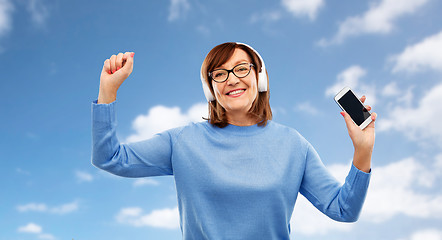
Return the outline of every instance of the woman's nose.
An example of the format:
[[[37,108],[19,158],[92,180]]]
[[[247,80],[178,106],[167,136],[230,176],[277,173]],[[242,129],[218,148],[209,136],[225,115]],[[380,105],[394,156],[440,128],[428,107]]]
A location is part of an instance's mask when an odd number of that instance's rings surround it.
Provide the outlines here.
[[[240,82],[239,78],[232,73],[233,74],[229,74],[227,81],[227,84],[230,85],[235,85]]]

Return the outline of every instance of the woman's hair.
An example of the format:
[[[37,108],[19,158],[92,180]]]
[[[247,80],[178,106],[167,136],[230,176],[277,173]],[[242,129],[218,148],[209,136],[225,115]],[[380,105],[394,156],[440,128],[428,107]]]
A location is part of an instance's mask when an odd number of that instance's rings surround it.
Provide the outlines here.
[[[212,81],[208,74],[228,61],[234,53],[235,49],[242,49],[248,54],[256,71],[256,75],[258,78],[258,72],[260,72],[262,64],[255,51],[244,45],[232,42],[227,42],[214,47],[207,55],[203,63],[202,70],[202,74],[213,96],[216,96],[213,90]],[[268,120],[272,120],[272,113],[269,101],[270,94],[269,93],[269,88],[268,86],[266,92],[258,92],[257,96],[252,105],[249,111],[250,118],[251,117],[258,120],[258,126],[265,126]],[[214,100],[209,102],[208,107],[209,113],[209,117],[207,120],[213,125],[222,128],[228,125],[226,111],[216,100]],[[267,73],[266,71],[267,79],[267,86],[269,82]]]

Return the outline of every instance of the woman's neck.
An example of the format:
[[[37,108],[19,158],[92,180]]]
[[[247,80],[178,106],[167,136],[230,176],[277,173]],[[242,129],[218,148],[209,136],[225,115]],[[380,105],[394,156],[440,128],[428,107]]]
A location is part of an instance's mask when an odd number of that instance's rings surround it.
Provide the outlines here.
[[[259,122],[256,118],[252,117],[249,113],[226,113],[227,115],[227,120],[229,124],[237,126],[251,126],[256,124]]]

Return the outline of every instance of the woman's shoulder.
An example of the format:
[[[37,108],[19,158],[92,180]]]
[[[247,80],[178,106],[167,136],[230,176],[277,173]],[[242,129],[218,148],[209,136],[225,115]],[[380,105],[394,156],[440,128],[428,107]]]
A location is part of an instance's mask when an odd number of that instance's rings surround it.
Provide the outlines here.
[[[191,122],[185,125],[169,129],[170,130],[167,130],[168,133],[176,137],[183,134],[184,132],[186,135],[191,134],[195,134],[202,131],[205,131],[210,124],[206,121],[202,121],[200,122]]]
[[[209,127],[211,127],[209,122],[207,121],[201,121],[197,122],[191,122],[181,128],[184,130],[187,131],[200,131],[205,130]]]
[[[273,131],[277,131],[281,133],[286,133],[292,135],[294,134],[295,135],[302,137],[298,130],[293,127],[288,126],[280,123],[278,123],[272,120],[268,122],[268,126],[272,128]]]
[[[304,137],[298,130],[293,127],[292,127],[282,124],[273,121],[269,121],[268,125],[274,133],[275,134],[276,134],[279,136],[284,136],[291,139],[297,140],[301,142],[308,143],[308,142]]]

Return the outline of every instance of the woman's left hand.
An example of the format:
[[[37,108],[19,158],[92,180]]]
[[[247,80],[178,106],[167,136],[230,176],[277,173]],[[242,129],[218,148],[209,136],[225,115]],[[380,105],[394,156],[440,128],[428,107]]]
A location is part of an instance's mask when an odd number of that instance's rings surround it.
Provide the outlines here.
[[[353,122],[349,114],[344,111],[340,113],[344,116],[344,117],[348,131],[350,137],[353,143],[356,152],[357,151],[371,153],[373,149],[375,140],[375,121],[377,117],[377,113],[372,113],[371,116],[372,122],[363,130]],[[360,99],[363,104],[367,97],[363,96]],[[371,107],[365,104],[365,108],[369,111],[371,110]]]

